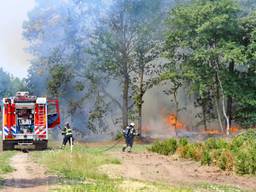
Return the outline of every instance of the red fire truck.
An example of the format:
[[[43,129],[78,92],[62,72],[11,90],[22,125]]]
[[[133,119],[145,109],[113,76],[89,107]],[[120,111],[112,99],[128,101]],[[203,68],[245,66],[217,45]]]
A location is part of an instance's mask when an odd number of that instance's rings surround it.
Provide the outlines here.
[[[48,142],[48,129],[56,126],[60,124],[60,116],[59,105],[58,100],[50,100],[45,97],[30,96],[28,92],[17,92],[16,96],[14,97],[3,98],[2,109],[2,130],[3,150],[11,150],[17,148],[20,146],[31,146],[38,150],[46,149]]]

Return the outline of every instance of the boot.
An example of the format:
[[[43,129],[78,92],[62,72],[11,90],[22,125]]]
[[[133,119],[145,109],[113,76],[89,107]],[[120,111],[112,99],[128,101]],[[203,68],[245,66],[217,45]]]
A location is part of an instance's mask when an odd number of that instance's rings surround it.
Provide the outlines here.
[[[129,145],[127,151],[129,153],[131,153],[131,147]]]

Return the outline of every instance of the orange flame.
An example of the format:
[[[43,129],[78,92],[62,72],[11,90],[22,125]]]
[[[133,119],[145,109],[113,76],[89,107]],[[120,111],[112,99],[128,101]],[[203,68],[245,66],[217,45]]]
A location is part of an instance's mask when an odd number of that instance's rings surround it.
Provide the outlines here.
[[[170,114],[165,118],[165,122],[166,122],[168,126],[177,127],[175,128],[182,129],[184,127],[182,123],[178,121],[176,115],[174,114]]]
[[[221,135],[225,134],[225,130],[223,133],[221,130],[211,129],[212,130],[208,130],[204,131],[208,134],[213,135]],[[231,132],[229,133],[237,133],[239,130],[239,126],[234,126],[230,127],[229,131]]]
[[[207,130],[204,132],[210,135],[221,135],[225,133],[220,130]]]
[[[233,133],[237,133],[239,131],[239,127],[237,126],[234,126],[230,127],[230,132]]]

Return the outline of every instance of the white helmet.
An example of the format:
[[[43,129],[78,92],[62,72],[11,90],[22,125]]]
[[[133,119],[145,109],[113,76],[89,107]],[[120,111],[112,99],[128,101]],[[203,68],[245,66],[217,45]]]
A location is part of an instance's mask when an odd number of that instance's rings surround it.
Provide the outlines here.
[[[136,123],[132,122],[131,121],[130,126],[134,127],[136,125],[134,124]]]

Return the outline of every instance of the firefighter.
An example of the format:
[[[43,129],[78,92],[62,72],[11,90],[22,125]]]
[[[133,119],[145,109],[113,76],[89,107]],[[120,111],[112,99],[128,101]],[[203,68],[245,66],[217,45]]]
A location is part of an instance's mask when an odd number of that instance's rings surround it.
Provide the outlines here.
[[[70,146],[71,144],[71,140],[72,142],[72,146],[74,143],[73,144],[74,140],[72,133],[72,128],[71,128],[69,123],[67,123],[69,122],[65,123],[65,125],[62,131],[62,135],[64,135],[62,147],[63,149],[64,147],[65,146],[68,141]]]
[[[134,137],[139,135],[135,129],[135,123],[131,122],[133,123],[131,123],[123,130],[123,134],[125,139],[125,147],[124,145],[122,149],[123,153],[127,148],[128,153],[129,151],[130,153],[133,146]]]

